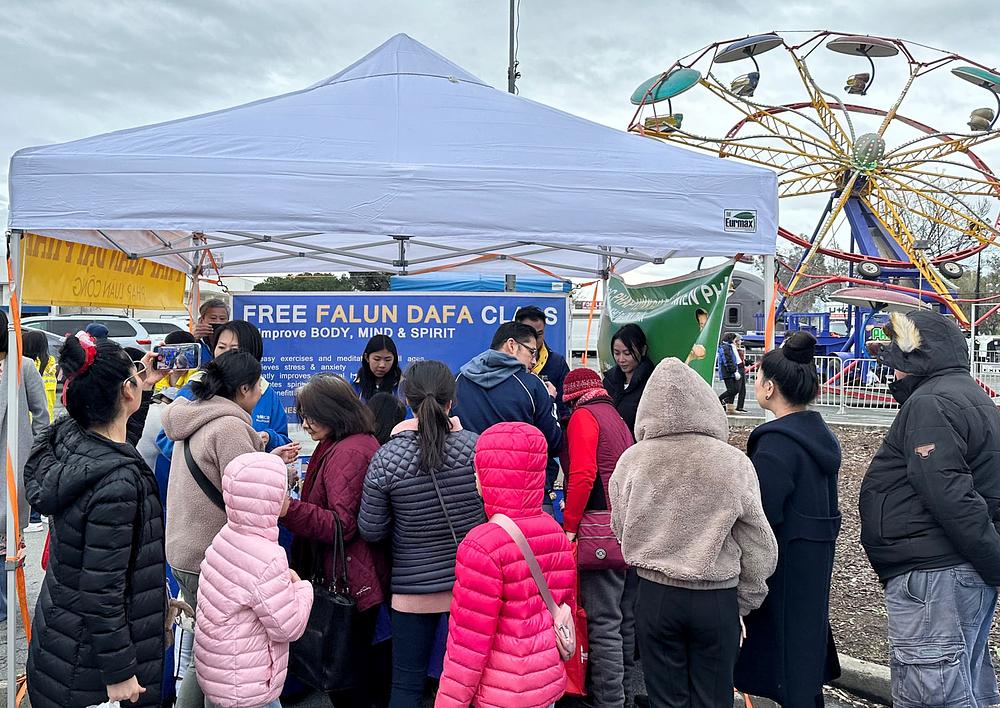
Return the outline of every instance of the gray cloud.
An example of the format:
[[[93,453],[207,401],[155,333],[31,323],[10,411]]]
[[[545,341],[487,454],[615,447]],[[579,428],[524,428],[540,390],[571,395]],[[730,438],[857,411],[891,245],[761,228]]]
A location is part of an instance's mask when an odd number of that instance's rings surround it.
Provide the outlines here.
[[[5,182],[9,156],[20,147],[77,139],[98,133],[209,111],[304,87],[332,74],[397,32],[406,32],[496,86],[506,86],[508,3],[447,0],[342,2],[241,0],[111,0],[102,3],[65,0],[5,3],[0,44],[0,178]],[[984,13],[983,0],[858,2],[839,0],[807,0],[770,5],[733,0],[689,0],[681,13],[660,3],[583,0],[522,0],[519,51],[522,95],[621,129],[633,113],[627,97],[640,82],[667,67],[676,58],[717,40],[783,28],[822,28],[900,37],[956,51],[992,66],[1000,63],[994,38],[1000,34],[1000,13]],[[902,111],[934,125],[963,125],[970,109],[990,102],[973,88],[953,82],[909,98]],[[712,101],[692,94],[680,103],[688,119],[710,131],[723,128]],[[817,72],[836,87],[854,69],[849,58],[817,57]],[[761,85],[778,93],[795,76],[774,59]],[[782,205],[796,228],[811,229],[815,211],[806,206]],[[982,153],[1000,170],[1000,145]],[[897,68],[884,69],[884,86],[903,77]],[[0,190],[0,218],[6,220],[6,190]]]

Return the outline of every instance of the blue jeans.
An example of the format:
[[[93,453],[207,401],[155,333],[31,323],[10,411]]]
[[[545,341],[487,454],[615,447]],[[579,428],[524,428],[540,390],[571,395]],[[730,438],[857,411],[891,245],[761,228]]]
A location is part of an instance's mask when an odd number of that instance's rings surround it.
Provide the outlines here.
[[[419,708],[422,703],[428,668],[439,623],[443,613],[418,614],[401,612],[392,610],[392,689],[389,708]]]
[[[983,708],[1000,703],[996,675],[990,656],[988,637],[997,603],[997,590],[986,584],[972,566],[967,564],[946,569],[911,571],[888,581],[885,591],[888,623],[893,704],[895,708]]]

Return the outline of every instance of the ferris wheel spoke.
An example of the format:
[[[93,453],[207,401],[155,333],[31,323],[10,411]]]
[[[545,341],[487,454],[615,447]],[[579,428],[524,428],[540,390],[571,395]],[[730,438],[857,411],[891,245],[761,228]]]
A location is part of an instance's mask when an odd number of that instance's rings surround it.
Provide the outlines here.
[[[970,134],[955,136],[928,146],[914,147],[907,149],[898,149],[886,155],[881,162],[885,165],[900,170],[910,169],[928,162],[940,160],[957,153],[966,153],[972,148],[1000,137],[1000,131],[986,133]],[[941,138],[946,134],[938,134],[934,136],[926,136]],[[922,139],[909,143],[913,145],[926,139]]]
[[[979,196],[993,198],[1000,197],[1000,179],[988,171],[980,170],[973,166],[947,160],[938,160],[929,162],[972,171],[983,176],[975,177],[966,175],[960,176],[938,171],[922,170],[918,168],[908,168],[904,171],[889,169],[884,172],[904,181],[911,179],[914,174],[927,179],[921,191],[936,191],[965,196]],[[937,185],[933,190],[929,185]]]
[[[845,130],[826,100],[822,91],[812,77],[805,62],[793,53],[793,59],[796,67],[812,105],[818,116],[820,126],[830,139],[831,143],[840,147],[840,152],[845,155],[852,149],[855,139],[853,128],[849,117],[845,112],[845,120],[847,121],[849,130]],[[844,103],[838,100],[841,105]]]
[[[713,138],[694,134],[678,129],[665,132],[643,129],[643,135],[662,138],[694,148],[713,153],[720,157],[734,157],[765,166],[779,169],[782,173],[791,172],[806,176],[812,176],[818,173],[812,166],[824,164],[838,164],[831,160],[817,160],[815,156],[803,150],[780,145],[768,145],[751,142],[755,140],[775,140],[773,135],[746,136],[738,140]]]
[[[933,224],[944,226],[960,234],[984,244],[994,244],[1000,236],[1000,232],[985,219],[986,214],[980,214],[953,193],[933,193],[917,189],[903,181],[888,175],[883,175],[884,179],[892,183],[895,187],[888,187],[886,191],[900,196],[892,202],[928,220]]]
[[[817,172],[789,178],[785,178],[783,172],[779,177],[779,197],[788,197],[801,196],[831,192],[837,188],[838,181],[844,170],[843,166],[838,164],[833,167]],[[823,163],[812,163],[817,166]]]
[[[797,148],[799,143],[806,143],[814,145],[832,157],[846,157],[845,147],[849,147],[850,143],[838,144],[821,123],[797,110],[791,109],[782,109],[784,113],[791,113],[819,128],[829,140],[819,142],[816,135],[807,131],[773,112],[782,107],[759,104],[744,98],[738,98],[722,85],[715,76],[710,74],[708,79],[703,79],[701,83],[719,98],[724,101],[745,117],[743,123],[755,123],[769,131],[774,138],[784,141],[791,147]],[[729,139],[736,137],[730,134]]]
[[[906,221],[887,194],[878,184],[874,182],[872,191],[865,197],[859,197],[891,237],[898,243],[913,265],[932,288],[944,301],[952,312],[960,322],[967,324],[967,319],[964,313],[954,300],[949,288],[943,278],[933,266],[923,249],[916,248],[916,239]]]
[[[929,240],[933,242],[932,252],[935,258],[947,253],[960,250],[972,239],[987,245],[993,242],[994,237],[987,236],[988,230],[982,222],[971,222],[961,213],[936,204],[929,204],[918,196],[911,192],[900,193],[893,190],[885,190],[887,200],[907,223],[912,233],[919,235],[922,240]]]

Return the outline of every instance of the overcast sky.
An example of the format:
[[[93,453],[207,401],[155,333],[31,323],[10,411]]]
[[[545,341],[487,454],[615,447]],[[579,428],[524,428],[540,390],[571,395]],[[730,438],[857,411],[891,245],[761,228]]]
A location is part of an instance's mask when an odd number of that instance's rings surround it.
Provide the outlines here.
[[[300,88],[332,74],[400,31],[409,34],[498,88],[506,85],[508,6],[507,0],[324,1],[222,0],[21,0],[4,3],[0,31],[0,173],[4,187],[10,154],[22,147],[67,141],[109,131],[209,111]],[[633,111],[627,99],[636,86],[680,57],[712,42],[766,31],[822,28],[897,37],[951,50],[990,66],[1000,65],[1000,12],[986,12],[989,0],[849,0],[800,0],[764,8],[765,3],[719,0],[678,3],[594,0],[522,0],[520,8],[519,55],[521,95],[617,128],[625,128]],[[992,104],[977,88],[949,78],[907,101],[903,113],[946,129],[964,128],[970,109]],[[866,67],[823,50],[827,56],[816,58],[837,82]],[[712,103],[694,97],[683,108],[686,120],[711,122]],[[787,210],[795,228],[812,228],[805,210]],[[1000,172],[999,144],[981,154]],[[6,187],[0,193],[0,223],[6,224]],[[871,106],[888,100],[872,91]]]

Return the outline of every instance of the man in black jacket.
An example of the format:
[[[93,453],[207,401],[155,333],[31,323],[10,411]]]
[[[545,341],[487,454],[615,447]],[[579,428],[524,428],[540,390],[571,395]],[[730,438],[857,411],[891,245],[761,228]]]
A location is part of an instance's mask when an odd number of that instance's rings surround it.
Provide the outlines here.
[[[1000,704],[996,675],[989,655],[988,634],[996,607],[1000,568],[1000,414],[990,398],[969,374],[968,342],[955,322],[935,312],[920,311],[892,315],[887,331],[892,343],[879,354],[880,361],[897,372],[890,390],[902,407],[864,478],[860,495],[861,539],[871,564],[885,585],[894,706],[963,705],[976,707]]]

